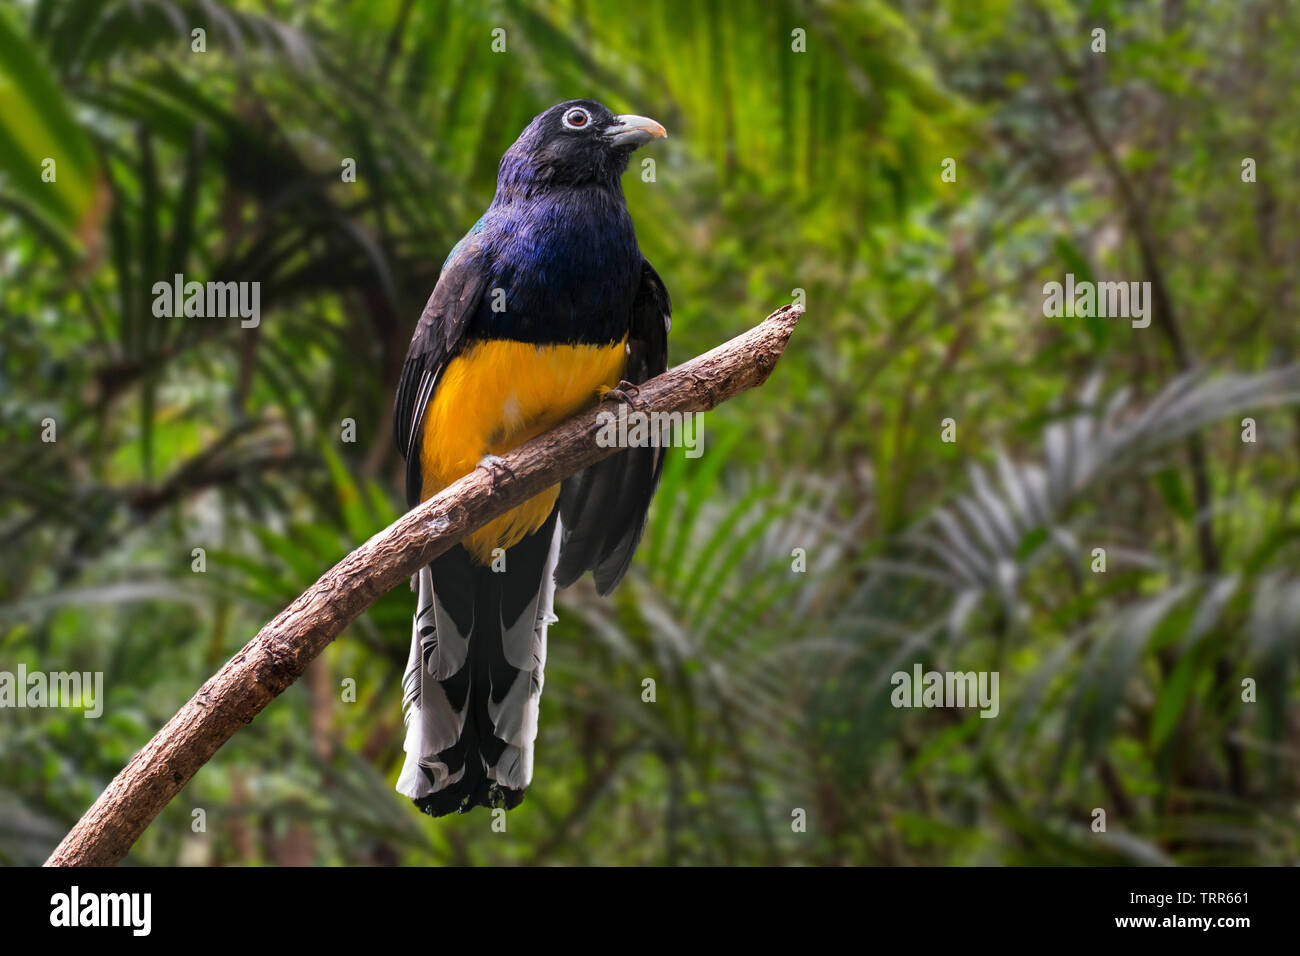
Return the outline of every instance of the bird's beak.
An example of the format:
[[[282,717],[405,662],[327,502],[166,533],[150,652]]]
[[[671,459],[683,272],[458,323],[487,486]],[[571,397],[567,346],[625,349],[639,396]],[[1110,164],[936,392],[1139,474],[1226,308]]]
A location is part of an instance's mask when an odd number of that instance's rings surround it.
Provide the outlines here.
[[[607,128],[603,135],[611,141],[614,146],[636,148],[658,138],[667,137],[666,129],[658,122],[647,117],[633,114],[616,115],[614,125]]]

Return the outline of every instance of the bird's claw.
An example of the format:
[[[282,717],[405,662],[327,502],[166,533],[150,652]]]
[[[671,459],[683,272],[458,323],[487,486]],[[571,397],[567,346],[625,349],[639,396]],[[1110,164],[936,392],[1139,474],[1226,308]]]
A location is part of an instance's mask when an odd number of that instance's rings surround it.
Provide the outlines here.
[[[515,477],[513,472],[501,457],[491,454],[487,454],[476,464],[476,469],[481,468],[488,472],[493,491],[495,489],[498,478],[498,469],[510,477]]]
[[[639,386],[627,380],[620,380],[617,386],[606,390],[601,397],[601,401],[614,401],[631,406],[639,394]]]

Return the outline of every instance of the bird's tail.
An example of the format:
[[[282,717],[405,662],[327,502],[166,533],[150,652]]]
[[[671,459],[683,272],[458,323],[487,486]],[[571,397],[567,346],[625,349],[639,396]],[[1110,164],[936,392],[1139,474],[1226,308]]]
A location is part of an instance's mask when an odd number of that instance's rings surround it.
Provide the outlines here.
[[[434,817],[479,806],[517,807],[531,778],[548,627],[554,620],[553,600],[560,539],[556,509],[539,529],[508,550],[491,567],[474,563],[465,549],[457,545],[420,571],[411,650],[404,678],[405,763],[396,788]]]

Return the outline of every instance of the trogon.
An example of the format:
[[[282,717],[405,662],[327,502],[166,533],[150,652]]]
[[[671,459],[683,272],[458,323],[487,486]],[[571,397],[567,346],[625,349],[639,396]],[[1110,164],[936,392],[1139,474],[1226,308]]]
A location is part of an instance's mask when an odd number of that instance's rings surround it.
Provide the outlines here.
[[[671,306],[664,284],[639,249],[620,181],[634,149],[666,134],[661,124],[640,115],[615,115],[599,102],[583,99],[561,103],[536,116],[500,160],[495,196],[485,214],[451,250],[412,337],[394,404],[395,442],[406,463],[407,506],[414,506],[478,467],[495,468],[497,457],[612,393],[617,396],[666,369]],[[598,593],[610,593],[625,573],[639,541],[662,465],[660,447],[627,448],[521,504],[475,532],[420,571],[409,663],[404,677],[405,763],[396,788],[434,817],[479,806],[514,808],[530,782],[554,591],[592,570]]]

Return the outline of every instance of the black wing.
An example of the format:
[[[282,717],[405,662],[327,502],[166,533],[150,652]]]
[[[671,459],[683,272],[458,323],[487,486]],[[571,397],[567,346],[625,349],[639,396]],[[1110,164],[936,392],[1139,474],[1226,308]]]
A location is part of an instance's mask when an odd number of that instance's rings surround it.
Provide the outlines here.
[[[415,329],[400,378],[394,408],[394,439],[398,450],[406,460],[406,493],[408,508],[419,504],[422,487],[420,462],[423,418],[426,406],[446,365],[461,347],[469,321],[481,302],[485,283],[485,274],[480,255],[482,239],[473,231],[452,250]]]
[[[587,570],[593,570],[598,594],[609,594],[625,574],[642,535],[649,507],[661,474],[664,450],[656,446],[623,450],[563,482],[560,500],[563,534],[556,576],[559,587],[568,587]],[[637,385],[667,370],[667,336],[671,323],[671,302],[664,284],[648,261],[643,260],[641,279],[635,299],[625,379]]]

